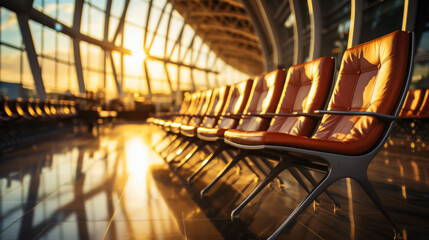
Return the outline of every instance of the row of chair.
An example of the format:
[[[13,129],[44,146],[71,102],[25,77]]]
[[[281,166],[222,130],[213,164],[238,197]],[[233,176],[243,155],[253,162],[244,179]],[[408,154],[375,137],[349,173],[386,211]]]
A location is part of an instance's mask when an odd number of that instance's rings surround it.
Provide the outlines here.
[[[207,158],[202,160],[199,168],[186,179],[190,184],[214,158],[227,149],[233,148],[238,150],[236,155],[230,161],[226,160],[226,164],[213,181],[200,192],[203,198],[221,178],[240,162],[257,174],[246,158],[253,155],[276,160],[278,164],[274,167],[263,161],[270,170],[259,184],[231,214],[233,220],[238,218],[241,210],[266,186],[282,172],[287,169],[303,188],[308,191],[308,195],[268,239],[277,239],[282,231],[291,225],[297,216],[323,192],[327,193],[334,203],[336,209],[339,205],[326,190],[328,186],[343,178],[352,178],[358,182],[393,227],[397,237],[402,233],[383,206],[367,176],[368,165],[385,143],[400,112],[409,84],[414,50],[412,33],[397,31],[378,39],[356,46],[345,51],[336,81],[332,81],[334,74],[334,59],[325,57],[290,67],[288,71],[281,69],[232,85],[185,95],[181,108],[177,113],[165,114],[158,118],[149,118],[148,122],[162,127],[167,132],[167,136],[154,146],[167,142],[167,146],[159,152],[176,171],[184,167],[192,156],[209,144],[215,149]],[[318,184],[310,173],[311,170],[327,173]],[[264,168],[250,158],[254,166],[262,172]],[[306,179],[314,188],[310,191],[302,177]]]
[[[27,141],[39,134],[43,134],[47,129],[52,128],[54,124],[70,120],[78,114],[73,100],[47,100],[43,101],[30,99],[24,100],[20,98],[13,100],[4,97],[0,99],[0,128],[2,133],[0,137],[0,149],[10,146],[14,146],[15,144]]]
[[[429,135],[427,130],[429,123],[429,89],[414,89],[408,91],[406,99],[403,107],[399,116],[398,122],[393,134],[397,139],[406,138],[410,136],[416,136],[422,140],[427,140],[428,135]]]

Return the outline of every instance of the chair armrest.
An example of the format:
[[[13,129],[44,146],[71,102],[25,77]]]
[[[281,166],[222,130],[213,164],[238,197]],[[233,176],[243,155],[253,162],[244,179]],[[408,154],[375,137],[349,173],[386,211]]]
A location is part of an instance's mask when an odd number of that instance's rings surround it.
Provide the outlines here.
[[[304,116],[314,118],[321,118],[322,116],[322,115],[314,113],[296,112],[292,112],[294,113],[267,113],[255,114],[251,114],[251,116],[256,116],[270,118],[277,116],[290,117],[295,117]]]
[[[369,112],[349,111],[330,111],[322,110],[318,110],[314,112],[317,113],[325,114],[338,115],[349,115],[360,116],[370,116],[378,118],[380,120],[387,122],[391,122],[397,120],[397,117],[385,114],[377,113],[373,112]]]

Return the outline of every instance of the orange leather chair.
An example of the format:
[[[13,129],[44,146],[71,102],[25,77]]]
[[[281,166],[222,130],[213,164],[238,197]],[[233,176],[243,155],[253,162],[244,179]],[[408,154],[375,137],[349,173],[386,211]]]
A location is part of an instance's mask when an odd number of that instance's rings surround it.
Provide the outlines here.
[[[246,139],[249,134],[261,134],[278,132],[301,136],[309,136],[313,131],[315,125],[320,119],[312,113],[316,110],[324,109],[331,85],[334,68],[334,59],[325,57],[305,63],[290,67],[288,73],[280,101],[277,105],[277,110],[271,112],[259,114],[250,114],[271,120],[271,117],[274,117],[268,129],[266,127],[261,129],[253,127],[249,127],[243,124],[236,129],[225,131],[225,137],[237,136],[238,138],[242,133]],[[229,164],[217,177],[214,182],[216,181],[230,170],[232,166],[236,164],[242,159],[250,153],[245,150],[241,150],[239,154]],[[306,186],[300,179],[297,174],[293,174],[302,186]],[[205,188],[202,193],[208,192]],[[246,117],[242,120],[245,124]],[[310,174],[305,176],[311,176]]]
[[[400,115],[399,115],[401,118],[416,117],[419,110],[422,104],[426,91],[423,89],[415,89],[413,90],[409,90],[407,94],[406,99],[401,111]]]
[[[190,116],[195,113],[197,107],[201,96],[201,91],[197,91],[191,94],[189,103],[186,109],[183,114],[180,114],[176,116],[171,120],[160,123],[163,129],[163,130],[167,132],[167,136],[165,137],[174,136],[171,138],[167,138],[167,140],[170,144],[168,144],[164,147],[157,151],[163,155],[162,153],[170,148],[172,143],[180,136],[176,134],[174,134],[171,130],[171,125],[176,122],[177,123],[188,122],[191,117]],[[154,146],[154,148],[157,152],[156,146],[157,147],[158,144]]]
[[[274,132],[241,134],[225,134],[225,142],[237,147],[245,149],[258,149],[262,151],[277,151],[286,157],[279,161],[279,166],[290,160],[297,166],[304,166],[317,170],[326,172],[325,176],[312,191],[298,206],[278,229],[268,239],[277,239],[283,230],[289,226],[301,212],[332,184],[342,178],[352,178],[358,181],[368,195],[395,229],[395,234],[399,235],[401,231],[387,213],[370,182],[367,176],[367,169],[369,164],[382,147],[387,139],[398,116],[405,98],[410,80],[414,50],[411,33],[396,31],[377,39],[360,45],[347,50],[344,54],[337,80],[327,111],[318,111],[324,115],[313,137],[294,136],[290,134]]]
[[[176,121],[171,123],[169,129],[169,130],[178,137],[175,140],[176,144],[171,144],[168,148],[163,150],[160,154],[164,157],[166,157],[170,154],[177,150],[180,146],[184,139],[180,134],[180,128],[182,124],[188,124],[191,122],[199,122],[203,118],[205,113],[207,110],[212,94],[212,90],[208,90],[201,92],[197,93],[195,97],[195,101],[191,102],[190,108],[190,112],[188,114],[184,115],[181,121]]]
[[[238,124],[239,118],[236,117],[236,115],[242,114],[246,105],[252,88],[253,80],[249,79],[232,85],[228,95],[226,103],[221,115],[215,126],[201,126],[197,128],[197,137],[204,141],[201,148],[205,146],[208,142],[212,142],[219,143],[218,140],[223,142],[223,133],[228,129],[235,128]],[[205,159],[199,169],[192,174],[187,180],[189,184],[201,170],[213,159],[221,153],[224,149],[222,145],[218,145],[214,151]],[[183,162],[178,168],[182,167],[185,162]]]
[[[261,130],[266,130],[270,123],[272,117],[263,117],[251,114],[262,114],[274,112],[277,106],[281,96],[285,81],[285,69],[279,69],[256,78],[253,84],[252,90],[249,97],[249,100],[244,111],[244,114],[241,118],[237,129],[242,130],[256,131]],[[241,160],[244,156],[243,152],[239,152],[225,167],[210,184],[201,191],[201,196],[205,196],[212,186],[231,168],[235,165],[237,161]]]
[[[148,123],[152,123],[159,126],[163,126],[165,122],[175,120],[175,118],[176,118],[186,113],[190,104],[192,98],[192,94],[186,92],[180,108],[178,112],[176,113],[161,114],[161,116],[152,118],[149,118],[145,121]],[[168,119],[170,117],[173,119]]]
[[[202,141],[190,151],[188,152],[185,150],[191,145],[199,140],[196,136],[198,127],[200,126],[205,127],[214,127],[220,116],[225,106],[228,95],[231,86],[226,85],[214,89],[212,98],[208,107],[207,113],[204,118],[201,122],[192,124],[182,125],[180,129],[182,135],[191,138],[182,148],[181,153],[187,153],[186,158],[180,158],[180,154],[176,155],[176,156],[173,160],[179,159],[180,163],[178,167],[177,165],[176,172],[178,168],[179,168],[191,158],[195,152],[199,151],[204,145],[204,141]]]
[[[423,99],[420,107],[416,114],[416,117],[421,118],[429,118],[429,89],[426,89],[425,92],[424,97]]]

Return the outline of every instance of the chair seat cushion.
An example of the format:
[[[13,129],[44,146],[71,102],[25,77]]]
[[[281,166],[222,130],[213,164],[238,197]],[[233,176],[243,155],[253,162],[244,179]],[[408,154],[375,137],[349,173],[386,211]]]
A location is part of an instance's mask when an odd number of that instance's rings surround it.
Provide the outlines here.
[[[182,134],[188,137],[194,137],[196,134],[197,127],[196,126],[186,125],[182,125],[180,128],[180,130],[181,134]]]
[[[177,122],[173,122],[172,124],[171,122],[170,131],[177,134],[181,133],[180,132],[180,128],[182,124]]]
[[[223,138],[225,131],[229,130],[228,129],[220,128],[218,128],[200,127],[197,129],[198,137],[201,139],[208,141],[215,141],[221,138]]]
[[[364,139],[343,141],[339,141],[323,139],[318,139],[301,136],[297,136],[279,132],[257,131],[246,131],[233,129],[225,132],[224,135],[224,139],[238,144],[247,145],[270,145],[301,148],[318,151],[328,152],[347,155],[357,155],[365,153],[373,145],[373,141],[365,141]]]

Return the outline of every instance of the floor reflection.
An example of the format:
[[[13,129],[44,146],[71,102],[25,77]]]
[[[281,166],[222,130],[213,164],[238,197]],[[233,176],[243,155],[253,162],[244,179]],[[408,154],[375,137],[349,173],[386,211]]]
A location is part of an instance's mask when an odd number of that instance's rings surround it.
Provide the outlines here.
[[[238,223],[230,222],[230,213],[258,183],[263,176],[256,179],[246,166],[239,166],[233,171],[204,199],[199,198],[199,192],[225,164],[222,158],[228,160],[235,152],[224,153],[190,185],[185,184],[186,179],[213,150],[210,146],[199,152],[177,174],[173,173],[159,156],[151,148],[151,144],[158,142],[163,135],[160,130],[146,125],[136,124],[123,124],[107,130],[95,137],[88,135],[67,135],[47,140],[28,148],[0,156],[0,239],[262,239],[267,237],[280,225],[306,194],[288,172],[281,173],[282,182],[277,181],[266,189],[243,210]],[[425,239],[429,237],[429,176],[428,145],[421,141],[418,148],[397,147],[402,139],[391,139],[390,143],[370,165],[369,176],[387,209],[403,229],[404,239]],[[343,209],[334,213],[332,203],[324,194],[319,199],[320,204],[306,210],[293,227],[284,232],[282,239],[391,239],[393,230],[353,180],[344,179],[328,189],[340,203]],[[314,172],[314,176],[318,181],[323,176]]]

